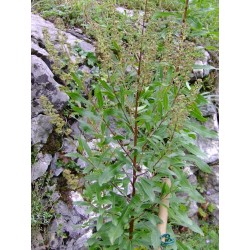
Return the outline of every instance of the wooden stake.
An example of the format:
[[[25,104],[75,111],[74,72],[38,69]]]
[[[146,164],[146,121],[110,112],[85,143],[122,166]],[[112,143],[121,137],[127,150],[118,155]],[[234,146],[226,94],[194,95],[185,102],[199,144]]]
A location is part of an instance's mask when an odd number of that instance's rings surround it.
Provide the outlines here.
[[[169,204],[169,195],[167,195],[163,197],[161,201],[163,204],[162,203],[159,207],[159,213],[158,215],[159,217],[163,222],[157,226],[159,231],[161,235],[165,234],[167,230],[168,210]],[[170,179],[166,178],[164,178],[163,180],[163,184],[165,182],[169,187],[169,188],[171,187],[171,183]],[[160,250],[161,248],[157,249]],[[165,206],[162,205],[164,204]]]

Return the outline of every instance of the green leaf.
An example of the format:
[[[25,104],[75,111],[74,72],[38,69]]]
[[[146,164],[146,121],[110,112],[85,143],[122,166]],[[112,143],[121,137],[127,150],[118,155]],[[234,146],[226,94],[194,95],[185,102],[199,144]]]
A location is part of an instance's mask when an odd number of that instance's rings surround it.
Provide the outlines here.
[[[168,96],[166,92],[168,91],[164,90],[163,93],[163,105],[165,110],[168,110],[169,105],[169,101]]]
[[[147,196],[150,200],[151,201],[153,202],[155,199],[155,194],[153,190],[153,186],[151,186],[152,183],[148,180],[144,178],[141,178],[140,181],[141,187],[142,185],[143,190]]]
[[[196,104],[194,104],[189,108],[191,108],[191,112],[190,113],[193,117],[202,122],[205,122],[207,119],[204,117],[203,116],[201,112]]]
[[[97,220],[97,225],[96,228],[97,226],[97,231],[101,228],[104,223],[103,216],[99,216]]]
[[[157,249],[160,245],[161,244],[160,239],[160,233],[157,229],[156,231],[156,228],[152,227],[151,236],[151,240],[153,248],[153,249]]]
[[[152,213],[145,213],[145,218],[147,218],[147,219],[152,225],[156,227],[158,225],[156,224],[162,223],[162,220],[156,215]]]
[[[77,101],[81,102],[85,100],[79,93],[75,92],[67,92],[67,94],[70,98],[71,99],[75,101]]]
[[[91,66],[93,66],[97,63],[97,59],[93,52],[88,52],[87,57],[87,64]]]
[[[164,196],[170,193],[170,187],[166,184],[168,183],[164,182],[163,183],[161,194]]]
[[[108,233],[109,238],[112,245],[113,245],[116,239],[120,237],[121,237],[121,236],[123,233],[123,229],[121,225],[119,224],[116,226],[111,226],[111,227]]]
[[[193,154],[197,157],[203,158],[203,159],[205,158],[206,160],[207,156],[207,155],[200,150],[200,148],[195,145],[188,143],[190,144],[187,144],[183,143],[182,145],[185,149]]]
[[[79,126],[81,129],[83,131],[89,133],[87,132],[92,133],[93,131],[93,127],[89,125],[89,124],[82,120],[78,120],[79,122]]]
[[[194,155],[188,155],[180,157],[184,160],[190,161],[195,163],[197,167],[201,170],[206,173],[211,173],[212,171],[209,165],[202,160],[197,157]]]
[[[83,138],[79,137],[78,139],[79,143],[80,144],[83,149],[84,147],[84,149],[90,158],[91,155],[92,157],[92,152],[87,143]]]
[[[81,79],[80,80],[76,73],[72,72],[71,71],[71,75],[73,79],[78,85],[79,87],[83,85],[83,83]]]
[[[102,174],[100,176],[98,180],[100,186],[101,186],[106,183],[110,181],[113,178],[114,174],[114,169],[106,168]]]
[[[111,87],[106,83],[107,82],[103,80],[99,80],[99,82],[102,86],[104,88],[109,92],[112,92],[113,91]]]
[[[192,121],[186,121],[185,125],[186,125],[187,128],[203,137],[208,138],[216,139],[218,136],[216,132],[209,129],[202,125],[201,125],[196,122]]]
[[[167,71],[166,82],[165,80],[166,85],[169,85],[171,82],[173,78],[174,68],[173,66],[169,66]]]
[[[169,214],[171,218],[175,220],[177,224],[182,225],[189,228],[193,231],[202,235],[203,237],[204,235],[202,231],[198,225],[189,218],[188,219],[188,215],[184,212],[180,212],[177,206],[174,206],[174,208],[172,203],[172,207],[169,208]]]
[[[103,99],[101,91],[99,86],[96,86],[95,89],[95,95],[97,99],[99,108],[102,108],[103,106]]]
[[[76,106],[74,106],[72,105],[71,107],[73,111],[74,111],[80,115],[81,116],[85,115],[84,114],[84,108],[80,108]]]
[[[205,201],[201,194],[196,190],[194,186],[190,184],[189,180],[188,180],[186,175],[183,171],[183,170],[178,167],[174,167],[174,171],[176,174],[177,178],[179,181],[180,190],[183,192],[187,193],[192,199],[200,203],[203,203]]]
[[[191,27],[195,29],[202,29],[202,25],[203,26],[200,21],[196,18],[192,17],[188,17],[187,20]]]
[[[114,140],[124,140],[126,138],[124,136],[120,135],[116,135],[112,137]]]

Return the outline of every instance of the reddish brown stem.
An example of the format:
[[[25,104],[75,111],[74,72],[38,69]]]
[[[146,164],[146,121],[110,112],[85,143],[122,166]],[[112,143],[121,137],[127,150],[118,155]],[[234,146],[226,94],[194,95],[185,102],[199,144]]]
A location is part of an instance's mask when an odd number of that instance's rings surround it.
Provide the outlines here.
[[[141,88],[140,83],[141,69],[143,50],[143,48],[142,43],[143,45],[144,28],[146,20],[147,4],[147,0],[145,0],[145,8],[143,20],[141,38],[141,45],[139,55],[139,63],[137,73],[137,88],[136,95],[135,100],[136,98],[135,107],[135,111],[134,118],[135,122],[134,127],[134,149],[137,145],[138,135],[138,124],[137,120],[138,116],[138,112],[139,100]],[[137,175],[136,176],[138,166],[137,165],[137,156],[135,152],[134,151],[133,166],[133,171],[132,190],[132,197],[135,196],[136,192],[135,183],[136,183]],[[135,220],[133,215],[129,223],[129,239],[131,240],[133,239],[134,223]]]
[[[186,0],[185,5],[185,7],[183,15],[182,23],[185,24],[186,22],[187,16],[187,12],[188,8],[189,0]]]

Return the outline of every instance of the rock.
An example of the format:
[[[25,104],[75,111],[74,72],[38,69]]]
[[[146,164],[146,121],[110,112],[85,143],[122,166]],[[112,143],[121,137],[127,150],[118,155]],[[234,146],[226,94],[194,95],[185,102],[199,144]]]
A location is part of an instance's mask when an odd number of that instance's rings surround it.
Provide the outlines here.
[[[79,67],[79,71],[83,72],[84,73],[91,74],[91,69],[85,65],[83,65]]]
[[[45,115],[39,115],[37,116],[31,120],[31,141],[32,145],[39,144],[44,144],[46,143],[50,133],[51,133],[53,129],[53,125],[50,122],[50,117]]]
[[[126,15],[130,17],[134,16],[134,10],[130,10],[123,7],[119,7],[121,6],[117,7],[116,6],[116,10],[120,13]],[[144,14],[144,12],[143,11],[139,11],[139,16],[141,16],[141,18]]]
[[[197,49],[202,51],[203,55],[204,55],[202,59],[196,61],[195,64],[196,65],[207,66],[207,68],[201,69],[193,69],[193,73],[192,71],[190,78],[191,76],[190,82],[193,82],[197,80],[198,79],[202,79],[209,75],[210,71],[213,67],[211,68],[210,69],[211,65],[209,65],[209,63],[211,58],[209,53],[201,46],[197,46]]]
[[[215,205],[215,208],[213,212],[212,211],[213,218],[213,222],[216,224],[218,224],[219,220],[219,166],[217,165],[211,167],[212,169],[212,174],[206,174],[202,173],[200,174],[201,176],[204,180],[204,186],[205,192],[204,196],[206,200],[210,203]]]
[[[79,167],[83,169],[84,168],[88,166],[88,163],[79,158],[78,158],[76,163]]]
[[[79,143],[78,142],[77,140],[73,140],[72,138],[64,138],[63,143],[62,151],[66,154],[69,153],[73,153],[77,152],[77,148]]]
[[[195,201],[191,201],[189,206],[188,215],[188,216],[192,218],[193,217],[197,215],[198,211],[198,206],[196,202]]]
[[[201,150],[203,152],[206,154],[206,158],[202,159],[207,163],[210,164],[215,163],[219,161],[219,140],[217,137],[216,139],[204,138],[200,136],[197,136],[197,140],[196,143],[197,145]],[[208,117],[208,120],[204,123],[205,127],[218,132],[219,126],[216,113],[214,113],[213,116]]]
[[[45,245],[44,240],[40,232],[36,231],[34,236],[33,234],[32,237],[32,250],[46,250],[46,246]]]
[[[80,136],[80,134],[81,136],[83,132],[80,130],[79,126],[79,122],[77,121],[75,122],[71,125],[72,135],[76,138]]]
[[[53,79],[54,75],[48,67],[43,60],[36,56],[32,55],[31,59],[32,67],[31,71],[32,73],[32,90],[31,94],[32,98],[32,117],[34,117],[43,112],[43,109],[40,103],[39,97],[43,95],[46,96],[49,100],[54,106],[55,109],[59,111],[60,110],[65,106],[69,99],[69,98],[65,93],[60,91],[59,87],[60,85]]]
[[[50,154],[46,154],[44,155],[41,153],[37,154],[38,160],[36,163],[34,163],[31,169],[31,180],[32,182],[40,177],[44,175],[47,170],[52,159],[52,156]]]
[[[71,34],[60,30],[56,28],[54,24],[50,22],[45,20],[41,17],[39,15],[33,14],[31,16],[31,34],[32,38],[36,40],[41,42],[44,46],[45,45],[43,31],[45,29],[47,29],[48,33],[49,33],[51,42],[57,47],[56,45],[59,45],[58,36],[58,32],[59,32],[64,36],[66,37],[66,42],[72,46],[73,47],[77,42],[83,50],[87,52],[94,52],[95,50],[94,46],[91,44],[83,40],[78,39],[78,38]]]
[[[92,233],[92,229],[88,227],[84,228],[81,226],[89,220],[89,214],[87,214],[84,207],[79,207],[76,209],[77,206],[75,205],[70,209],[63,201],[59,201],[55,206],[55,210],[58,215],[62,215],[58,218],[55,218],[49,228],[50,242],[49,240],[50,249],[59,249],[78,250],[87,249],[86,244],[87,240],[91,237]],[[71,192],[71,196],[72,202],[78,200],[82,200],[81,195],[76,192]]]
[[[192,76],[196,79],[202,79],[204,76],[204,70],[202,69],[193,69],[193,75],[195,76]],[[201,60],[197,60],[196,62],[195,60],[195,65],[199,65],[203,66],[204,65],[202,61]]]
[[[216,115],[217,117],[217,113],[216,106],[212,103],[211,102],[207,104],[201,107],[200,106],[200,111],[201,111],[203,116],[206,117],[212,116]],[[214,123],[214,128],[215,128],[217,132],[218,130],[218,124],[217,120],[215,125]]]
[[[49,55],[47,51],[43,48],[42,48],[39,46],[37,41],[33,39],[32,38],[31,45],[31,53],[38,56],[39,57],[44,58],[48,58]]]
[[[59,153],[55,153],[53,158],[51,162],[50,169],[53,173],[54,176],[58,176],[63,172],[63,168],[62,167],[58,167],[56,164],[58,159]]]

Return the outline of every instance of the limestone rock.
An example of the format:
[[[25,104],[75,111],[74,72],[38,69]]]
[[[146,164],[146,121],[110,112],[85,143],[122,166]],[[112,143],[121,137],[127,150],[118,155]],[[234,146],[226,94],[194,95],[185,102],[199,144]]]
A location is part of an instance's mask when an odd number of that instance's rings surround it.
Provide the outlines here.
[[[197,139],[197,145],[201,150],[203,152],[207,155],[206,159],[203,159],[205,162],[209,164],[214,163],[219,161],[219,140],[217,137],[216,139],[204,138],[200,136],[198,136]],[[213,113],[213,115],[208,117],[208,120],[206,121],[204,125],[208,128],[217,132],[218,132],[219,128],[218,120],[217,117],[217,113]]]
[[[207,201],[215,205],[215,210],[212,212],[215,224],[218,224],[219,220],[219,166],[217,165],[213,166],[212,167],[212,174],[207,174],[201,173],[201,175],[204,179],[205,182],[204,187],[206,191],[204,196]]]
[[[53,125],[50,122],[50,117],[45,115],[39,115],[32,119],[31,132],[31,141],[32,145],[39,144],[44,144],[46,143],[50,133],[51,133],[53,129]]]
[[[195,201],[191,201],[189,207],[188,214],[189,218],[190,216],[191,218],[196,216],[198,212],[198,206],[196,202]]]
[[[31,69],[32,75],[32,94],[31,92],[32,98],[32,117],[34,117],[40,113],[44,111],[40,104],[39,99],[42,95],[46,96],[53,105],[56,110],[60,110],[65,106],[69,99],[69,98],[65,93],[60,91],[59,88],[59,84],[53,79],[54,75],[48,67],[43,60],[36,56],[32,55],[31,60],[32,65]]]
[[[31,44],[31,53],[37,55],[39,57],[43,58],[47,58],[49,55],[47,51],[43,48],[39,46],[38,42],[36,40],[32,39]]]
[[[51,162],[50,169],[52,172],[54,176],[58,176],[63,172],[63,168],[62,167],[58,167],[56,164],[58,159],[59,153],[57,153],[59,152],[55,153],[53,158]]]
[[[31,169],[31,180],[32,182],[40,177],[44,175],[48,168],[50,163],[51,163],[52,157],[50,154],[45,154],[39,153],[37,157],[38,157],[38,161],[35,163],[33,165]]]
[[[191,73],[191,77],[190,81],[192,82],[198,79],[202,79],[209,75],[211,69],[210,68],[211,66],[209,65],[211,58],[209,53],[201,46],[197,46],[197,48],[199,51],[200,49],[203,54],[203,58],[195,62],[195,65],[206,66],[207,66],[207,68],[201,69],[193,69],[193,72]]]
[[[130,10],[120,6],[118,6],[117,8],[116,6],[116,11],[117,11],[122,14],[126,15],[130,17],[134,16],[134,10]],[[143,17],[144,13],[143,11],[139,11],[139,16],[142,17]]]
[[[40,232],[38,232],[38,231],[34,233],[36,234],[32,236],[32,250],[46,250],[46,246],[45,245],[44,240]]]
[[[78,207],[75,205],[71,208],[66,205],[63,201],[59,201],[55,207],[55,210],[58,215],[62,215],[59,218],[55,218],[52,223],[49,229],[50,241],[49,246],[50,244],[50,249],[60,249],[71,250],[69,249],[78,250],[82,250],[87,249],[86,244],[87,240],[91,237],[92,233],[92,229],[88,227],[85,228],[81,226],[89,220],[89,215],[83,207]],[[82,200],[81,196],[75,192],[70,198],[72,202]]]
[[[43,29],[47,29],[50,36],[51,42],[55,45],[59,45],[58,36],[59,29],[56,28],[54,24],[50,22],[45,20],[41,17],[39,15],[33,14],[31,16],[31,34],[32,38],[36,40],[42,42],[40,43],[45,44],[44,41]],[[91,44],[83,40],[78,39],[77,37],[69,33],[62,31],[60,31],[62,35],[66,37],[66,42],[72,46],[74,46],[77,42],[84,51],[89,52],[94,52],[95,50],[94,46]]]

